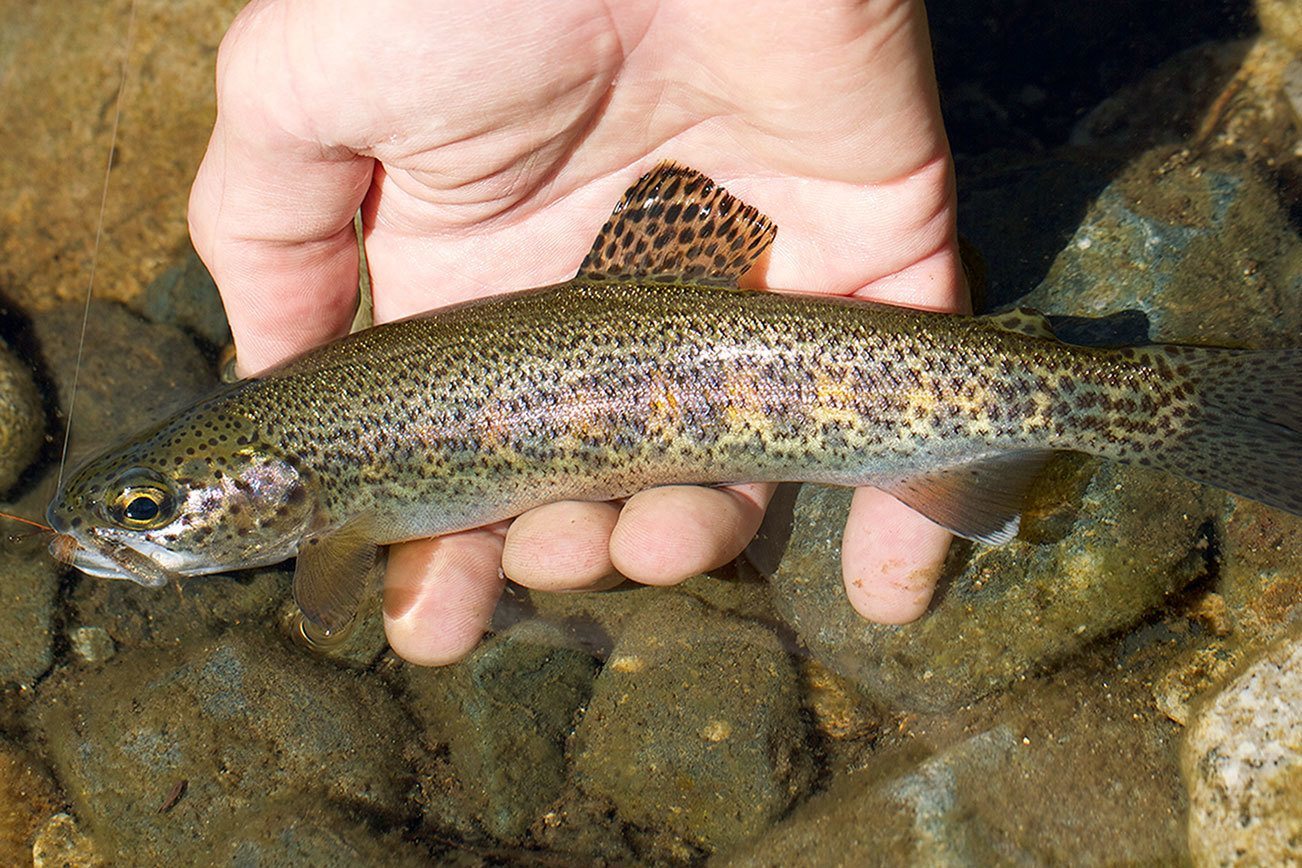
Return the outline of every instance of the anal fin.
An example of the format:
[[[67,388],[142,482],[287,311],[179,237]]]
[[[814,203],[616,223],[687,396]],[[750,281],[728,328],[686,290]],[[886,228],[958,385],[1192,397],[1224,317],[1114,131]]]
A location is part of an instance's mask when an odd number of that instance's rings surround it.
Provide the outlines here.
[[[328,636],[347,628],[358,612],[364,595],[371,589],[375,571],[379,563],[379,547],[365,522],[353,521],[327,533],[309,536],[301,542],[298,550],[293,585],[294,598],[306,618]]]
[[[1016,537],[1026,496],[1036,476],[1053,453],[1049,450],[1032,450],[1003,454],[941,469],[922,475],[875,484],[934,522],[963,537],[992,545],[1002,545]]]

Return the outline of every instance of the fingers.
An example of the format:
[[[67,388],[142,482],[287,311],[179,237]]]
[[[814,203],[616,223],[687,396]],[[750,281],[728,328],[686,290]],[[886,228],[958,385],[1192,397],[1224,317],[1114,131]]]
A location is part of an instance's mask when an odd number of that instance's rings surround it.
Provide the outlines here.
[[[514,581],[537,590],[590,590],[618,583],[622,579],[617,574],[610,558],[610,537],[619,519],[620,509],[618,504],[564,501],[533,509],[516,519],[508,530],[502,557],[503,572]]]
[[[562,502],[539,507],[516,519],[507,535],[502,568],[511,580],[538,590],[590,590],[608,586],[624,578],[651,585],[670,585],[722,565],[737,557],[758,529],[773,486],[746,485],[715,488],[696,486],[664,486],[635,494],[621,507],[610,503]]]
[[[358,262],[352,219],[371,183],[371,161],[343,148],[330,148],[308,133],[291,77],[296,71],[312,81],[321,71],[307,64],[311,54],[298,45],[284,20],[285,4],[255,3],[242,14],[223,41],[218,67],[218,117],[191,193],[188,222],[195,247],[220,287],[238,351],[240,373],[252,373],[346,332],[355,306]]]
[[[843,578],[850,603],[866,619],[880,623],[901,624],[915,620],[924,614],[934,592],[951,540],[951,534],[886,493],[873,488],[861,488],[855,492],[844,535],[842,552]]]
[[[500,526],[494,526],[390,547],[384,587],[384,623],[390,644],[396,654],[417,665],[444,665],[461,659],[477,645],[489,624],[504,584],[499,572],[504,534]]]
[[[774,487],[770,485],[739,485],[717,488],[694,486],[665,486],[640,492],[628,500],[610,537],[610,561],[621,574],[644,584],[672,584],[724,564],[738,556],[756,532]]]

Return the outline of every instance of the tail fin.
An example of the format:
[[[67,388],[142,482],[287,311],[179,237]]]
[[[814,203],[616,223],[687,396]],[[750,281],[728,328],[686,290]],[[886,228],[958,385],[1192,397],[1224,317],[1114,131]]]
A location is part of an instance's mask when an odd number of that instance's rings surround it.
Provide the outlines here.
[[[1251,351],[1172,348],[1173,361],[1187,366],[1188,377],[1198,397],[1199,409],[1189,420],[1189,429],[1176,445],[1166,448],[1160,462],[1175,473],[1302,516],[1302,349]]]

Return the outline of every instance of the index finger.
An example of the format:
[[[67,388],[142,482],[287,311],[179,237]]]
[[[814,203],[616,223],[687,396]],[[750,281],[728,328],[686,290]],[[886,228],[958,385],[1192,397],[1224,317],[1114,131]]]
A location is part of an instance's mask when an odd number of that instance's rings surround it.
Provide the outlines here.
[[[218,114],[211,138],[191,192],[189,220],[193,244],[220,288],[237,348],[241,373],[255,372],[347,332],[356,303],[358,257],[352,219],[372,182],[373,161],[349,149],[328,147],[291,125],[307,128],[288,75],[304,73],[300,59],[290,63],[293,34],[276,23],[282,9],[275,3],[252,4],[237,20],[222,42],[217,75]],[[271,64],[264,54],[272,46]],[[251,25],[257,19],[256,37]]]

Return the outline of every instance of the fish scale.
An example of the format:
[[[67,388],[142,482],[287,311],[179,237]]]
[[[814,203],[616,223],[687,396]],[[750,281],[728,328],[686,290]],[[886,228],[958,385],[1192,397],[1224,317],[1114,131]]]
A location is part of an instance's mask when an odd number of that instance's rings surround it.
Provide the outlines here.
[[[878,486],[959,535],[997,545],[1016,535],[1021,503],[1035,474],[1053,451],[1070,450],[1181,473],[1299,514],[1302,508],[1302,351],[1245,351],[1173,346],[1114,348],[1072,345],[1056,339],[1046,319],[1030,310],[980,318],[930,313],[842,298],[738,289],[736,283],[772,240],[775,230],[767,218],[697,173],[669,163],[639,180],[618,204],[575,279],[555,286],[481,299],[354,334],[201,402],[74,472],[49,509],[50,524],[77,543],[80,568],[154,585],[173,577],[265,564],[296,555],[295,597],[311,621],[332,632],[352,618],[380,545],[480,526],[555,500],[613,500],[659,484],[796,481]]]

